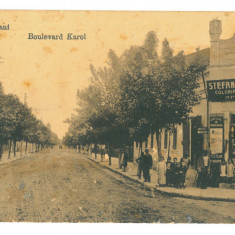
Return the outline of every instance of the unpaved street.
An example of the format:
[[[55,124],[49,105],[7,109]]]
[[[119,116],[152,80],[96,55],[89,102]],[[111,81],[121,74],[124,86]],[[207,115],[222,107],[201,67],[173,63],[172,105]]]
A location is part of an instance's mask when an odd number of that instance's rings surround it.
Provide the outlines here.
[[[156,193],[155,198],[145,196],[145,189],[141,186],[122,177],[92,162],[81,154],[77,154],[69,150],[51,150],[53,151],[43,152],[30,157],[20,158],[18,160],[0,165],[0,221],[57,222],[156,222],[168,223],[170,222],[197,223],[235,223],[235,203],[225,202],[212,202],[170,197]]]

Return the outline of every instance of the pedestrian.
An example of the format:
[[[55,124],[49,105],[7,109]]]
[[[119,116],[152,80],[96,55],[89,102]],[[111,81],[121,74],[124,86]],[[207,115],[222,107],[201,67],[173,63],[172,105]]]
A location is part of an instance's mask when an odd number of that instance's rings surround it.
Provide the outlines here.
[[[119,157],[119,168],[122,169],[123,165],[124,154],[124,150],[122,149],[120,154]]]
[[[143,169],[144,154],[145,153],[141,151],[141,153],[140,157],[136,159],[136,161],[138,165],[137,175],[139,178],[140,180],[141,178],[141,177]]]
[[[221,168],[221,164],[216,162],[211,162],[210,167],[210,186],[215,187],[219,187],[220,180]]]
[[[171,164],[171,157],[169,156],[168,155],[167,162],[170,162]]]
[[[160,187],[163,186],[167,185],[166,184],[166,164],[163,157],[162,157],[160,161],[160,163],[159,161],[157,165],[158,179],[158,183]]]
[[[226,175],[227,177],[226,172],[226,166],[225,161],[223,158],[220,166],[220,182],[225,183],[226,179]]]
[[[180,170],[180,162],[178,162],[177,161],[176,166],[174,169],[174,186],[175,188],[179,188],[180,184],[180,177],[181,179]]]
[[[207,170],[209,166],[209,159],[207,150],[204,150],[203,153],[203,168],[204,166]]]
[[[185,188],[185,180],[187,171],[187,167],[186,163],[187,165],[186,161],[182,161],[180,165],[179,174],[179,187],[181,188]]]
[[[153,166],[153,170],[156,170],[158,161],[159,156],[158,158],[158,153],[157,149],[153,148],[152,152]]]
[[[125,150],[124,149],[123,156],[123,160],[122,165],[124,169],[123,168],[123,172],[126,172],[128,159],[128,156]]]
[[[167,186],[171,186],[171,174],[172,166],[171,157],[168,157],[166,165],[166,184]]]
[[[178,171],[177,166],[177,158],[175,158],[174,157],[173,162],[171,165],[171,176],[170,174],[171,181],[171,185],[175,186],[176,184],[176,175],[178,174],[177,171]]]
[[[234,165],[232,159],[230,158],[228,159],[227,168],[227,179],[228,183],[232,183],[234,169]]]
[[[197,170],[196,181],[196,187],[200,188],[201,186],[201,169],[200,166]]]
[[[208,168],[203,166],[201,169],[200,185],[201,190],[202,189],[206,189],[208,184]]]
[[[152,157],[149,153],[148,149],[145,149],[145,153],[143,161],[143,170],[144,182],[150,182],[151,180],[150,173],[150,169],[152,168],[153,160],[152,162]]]
[[[184,152],[186,153],[184,154],[183,159],[185,163],[185,165],[187,168],[188,170],[190,163],[189,156],[188,152]]]

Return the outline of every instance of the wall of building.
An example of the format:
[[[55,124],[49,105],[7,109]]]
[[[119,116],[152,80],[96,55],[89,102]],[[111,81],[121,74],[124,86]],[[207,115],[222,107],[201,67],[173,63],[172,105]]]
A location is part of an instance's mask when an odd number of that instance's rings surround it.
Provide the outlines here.
[[[214,20],[210,22],[210,30],[211,48],[210,59],[209,76],[208,81],[215,80],[231,79],[235,79],[235,33],[232,38],[224,40],[220,38],[222,31],[222,24],[220,20]],[[210,102],[210,106],[209,110],[210,114],[214,115],[216,114],[220,115],[224,117],[224,155],[226,162],[229,157],[229,153],[228,144],[226,145],[229,141],[230,136],[229,135],[230,130],[231,126],[231,120],[230,115],[235,113],[235,101],[230,101],[226,102]]]
[[[176,125],[177,133],[177,147],[173,149],[173,134],[167,133],[167,139],[168,143],[164,147],[164,138],[165,130],[162,131],[161,138],[161,153],[167,160],[168,155],[172,158],[176,157],[179,161],[183,155],[185,150],[183,145],[185,137],[189,138],[188,143],[188,151],[190,159],[196,161],[195,158],[199,158],[201,156],[192,156],[193,147],[195,155],[195,143],[193,143],[192,138],[193,125],[196,119],[200,121],[199,127],[205,127],[209,124],[210,116],[217,115],[223,116],[224,122],[224,136],[223,140],[224,150],[224,157],[227,162],[229,155],[229,147],[231,124],[231,114],[235,114],[235,101],[221,102],[209,102],[209,107],[207,104],[205,89],[202,78],[200,78],[200,86],[198,90],[202,98],[199,104],[193,107],[192,113],[189,114],[189,131],[188,135],[185,135],[183,125]],[[203,52],[203,61],[209,62],[207,55],[210,52],[210,63],[208,69],[205,73],[205,81],[229,79],[235,79],[235,33],[232,38],[225,40],[219,39],[222,32],[221,20],[212,20],[210,23],[210,36],[211,46],[209,50],[207,49],[202,50]],[[147,147],[152,155],[157,148],[156,136],[154,133],[153,142],[151,146],[151,136],[149,136],[147,145],[142,142],[142,148],[143,152]],[[208,141],[207,134],[201,134],[197,137],[202,141],[200,148],[197,154],[200,155],[202,151],[208,149]],[[140,148],[139,144],[134,143],[134,160],[139,156]],[[194,55],[190,55],[188,59],[193,60]],[[207,106],[209,111],[209,116],[207,112]],[[197,167],[196,163],[195,167]]]

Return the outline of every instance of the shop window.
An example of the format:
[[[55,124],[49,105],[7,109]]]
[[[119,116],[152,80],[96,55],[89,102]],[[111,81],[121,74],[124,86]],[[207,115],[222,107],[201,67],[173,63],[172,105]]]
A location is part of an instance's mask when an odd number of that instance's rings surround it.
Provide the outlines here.
[[[231,151],[230,153],[230,157],[234,158],[235,156],[235,114],[232,114],[231,117],[231,126],[232,124],[230,131],[230,147]]]
[[[166,129],[165,128],[164,137],[164,149],[167,149],[168,139],[168,133]]]
[[[153,133],[151,133],[151,148],[153,148]]]
[[[173,130],[173,149],[177,149],[177,128],[174,127]]]

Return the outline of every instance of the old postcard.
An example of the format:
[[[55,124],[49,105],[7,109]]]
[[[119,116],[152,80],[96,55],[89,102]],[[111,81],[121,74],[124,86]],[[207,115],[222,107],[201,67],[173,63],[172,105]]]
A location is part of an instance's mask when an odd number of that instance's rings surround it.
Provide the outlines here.
[[[0,205],[0,222],[32,222],[109,223],[235,223],[235,26],[235,12],[227,12],[87,11],[2,11],[0,13]]]

